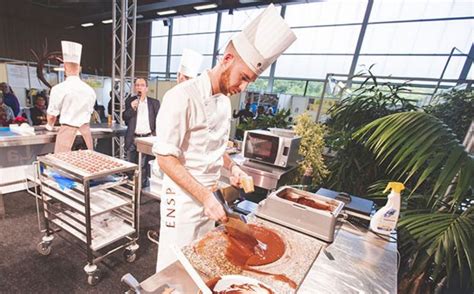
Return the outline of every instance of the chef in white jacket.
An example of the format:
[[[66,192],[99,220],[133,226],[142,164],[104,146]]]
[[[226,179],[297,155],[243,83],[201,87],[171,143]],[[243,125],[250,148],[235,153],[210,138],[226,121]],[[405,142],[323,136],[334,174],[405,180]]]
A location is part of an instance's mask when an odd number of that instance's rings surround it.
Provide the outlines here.
[[[275,7],[271,4],[258,16],[245,26],[243,30],[232,37],[217,65],[213,68],[203,73],[198,77],[179,84],[166,93],[157,120],[157,139],[153,146],[153,152],[157,157],[161,170],[165,172],[160,210],[161,219],[157,265],[157,273],[176,260],[171,247],[175,246],[179,248],[202,236],[213,228],[215,221],[227,222],[227,218],[223,208],[211,193],[220,177],[220,171],[223,166],[231,171],[231,185],[240,186],[239,176],[246,175],[230,158],[225,152],[229,134],[231,115],[231,107],[228,95],[236,94],[242,91],[279,57],[297,38],[284,21]]]
[[[81,68],[80,63],[82,49],[82,45],[78,43],[67,41],[61,41],[66,80],[56,85],[51,89],[49,105],[47,111],[47,123],[46,128],[51,131],[59,114],[60,116],[59,121],[61,125],[60,129],[57,135],[54,153],[70,151],[75,140],[77,131],[81,134],[89,150],[93,149],[92,138],[89,123],[96,99],[95,91],[88,85],[82,81],[79,76]]]

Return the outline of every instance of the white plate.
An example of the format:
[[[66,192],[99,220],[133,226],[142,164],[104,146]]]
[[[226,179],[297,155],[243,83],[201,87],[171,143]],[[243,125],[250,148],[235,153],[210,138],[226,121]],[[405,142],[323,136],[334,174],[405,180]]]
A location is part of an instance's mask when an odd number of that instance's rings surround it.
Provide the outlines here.
[[[273,289],[264,283],[255,279],[248,277],[240,275],[226,275],[221,277],[221,278],[214,287],[213,291],[223,291],[229,288],[229,287],[233,285],[237,285],[250,284],[258,286],[260,284],[269,289],[275,293],[276,293]],[[267,291],[263,291],[264,289],[263,290],[262,288],[262,292],[254,292],[257,293],[268,293]]]

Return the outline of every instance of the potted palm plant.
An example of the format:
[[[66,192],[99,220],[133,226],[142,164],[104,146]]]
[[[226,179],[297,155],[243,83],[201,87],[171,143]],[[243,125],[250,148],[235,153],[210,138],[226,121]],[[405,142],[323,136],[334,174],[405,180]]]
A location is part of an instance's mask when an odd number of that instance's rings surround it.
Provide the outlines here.
[[[329,117],[327,124],[328,131],[325,139],[327,146],[336,154],[326,159],[330,173],[325,182],[325,186],[334,190],[347,192],[353,194],[363,196],[367,194],[367,187],[376,181],[385,178],[384,168],[376,163],[373,154],[364,146],[352,138],[353,134],[361,127],[378,118],[394,113],[417,110],[413,101],[403,96],[411,91],[407,83],[396,85],[389,82],[380,82],[371,72],[372,65],[369,69],[358,74],[359,77],[366,77],[360,86],[328,110]]]
[[[424,112],[403,112],[389,115],[378,119],[368,124],[355,133],[354,138],[372,151],[378,163],[386,167],[386,172],[389,178],[404,182],[410,189],[410,193],[405,198],[405,208],[402,212],[398,226],[399,245],[402,261],[399,275],[401,279],[399,288],[402,293],[429,293],[441,289],[454,293],[471,293],[474,286],[474,207],[473,203],[474,171],[474,158],[457,138],[455,133],[436,117]],[[471,136],[474,127],[471,122]]]

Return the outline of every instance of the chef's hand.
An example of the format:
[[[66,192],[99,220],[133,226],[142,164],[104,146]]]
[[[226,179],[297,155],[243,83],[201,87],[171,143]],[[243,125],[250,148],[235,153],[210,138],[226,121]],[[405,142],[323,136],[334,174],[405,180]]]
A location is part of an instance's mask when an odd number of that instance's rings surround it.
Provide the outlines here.
[[[224,223],[227,222],[227,216],[225,212],[223,207],[214,196],[211,192],[208,197],[204,200],[203,204],[204,208],[204,214],[211,219],[217,221]]]
[[[45,127],[47,131],[53,131],[54,127],[48,124],[46,124]]]
[[[140,100],[136,99],[131,102],[131,107],[135,110],[137,110],[139,101]]]
[[[231,169],[231,175],[229,178],[231,185],[236,187],[238,188],[242,188],[241,177],[245,177],[249,175],[243,171],[239,166],[234,164]]]

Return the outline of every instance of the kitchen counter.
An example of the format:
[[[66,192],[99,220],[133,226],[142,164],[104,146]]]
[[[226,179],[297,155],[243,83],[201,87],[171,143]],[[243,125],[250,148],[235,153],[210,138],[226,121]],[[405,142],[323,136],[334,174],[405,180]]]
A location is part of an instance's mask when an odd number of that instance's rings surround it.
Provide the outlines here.
[[[364,229],[346,223],[338,227],[334,243],[328,244],[315,238],[313,242],[320,243],[323,247],[296,293],[397,293],[397,245],[381,239],[374,234]],[[166,283],[171,287],[178,285],[188,293],[197,293],[197,287],[192,281],[179,262],[175,262],[167,268],[140,283],[142,293],[154,293],[161,286]]]
[[[32,145],[54,143],[56,137],[57,131],[51,131],[53,132],[48,131],[42,126],[35,126],[35,135],[26,135],[16,134],[13,132],[5,130],[8,128],[1,128],[4,130],[0,130],[0,147],[6,147]],[[119,124],[114,124],[110,126],[106,123],[99,124],[90,125],[93,138],[104,138],[118,136],[124,136],[126,129],[126,127]]]
[[[56,131],[51,132],[46,130],[44,126],[34,126],[34,134],[20,134],[7,128],[0,128],[0,194],[4,194],[25,189],[25,179],[27,174],[32,172],[31,164],[35,161],[37,156],[53,152],[57,133]],[[124,135],[126,131],[126,127],[118,124],[114,124],[110,126],[106,123],[96,124],[91,125],[91,131],[93,139],[99,139],[95,150],[101,151],[111,149],[107,147],[112,143],[106,139]]]

